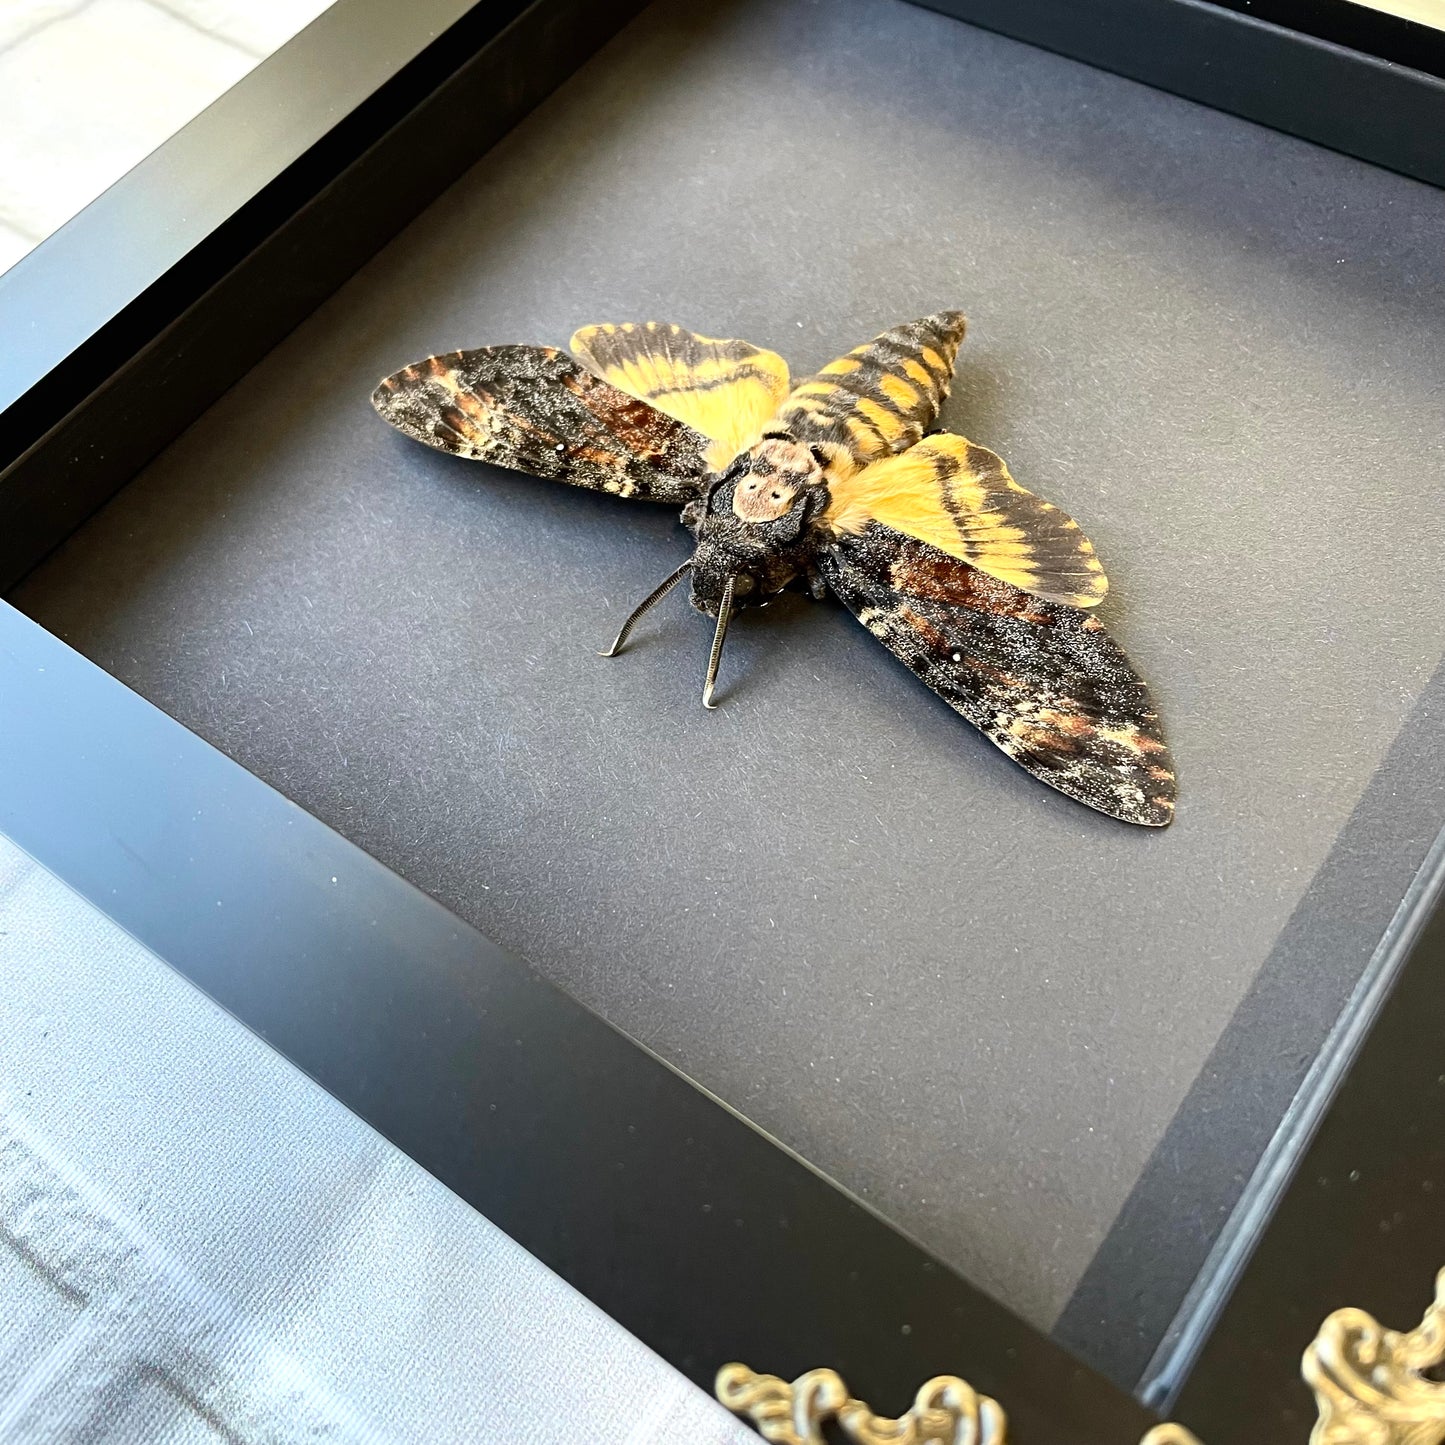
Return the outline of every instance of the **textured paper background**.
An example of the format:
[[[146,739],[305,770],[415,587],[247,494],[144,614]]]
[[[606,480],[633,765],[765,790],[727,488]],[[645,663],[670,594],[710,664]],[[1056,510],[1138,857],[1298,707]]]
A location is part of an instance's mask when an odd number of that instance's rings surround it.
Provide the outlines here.
[[[663,4],[649,11],[283,345],[23,588],[16,601],[81,649],[796,1147],[1036,1322],[1053,1323],[1154,1153],[1440,662],[1445,524],[1438,504],[1445,389],[1442,197],[1437,191],[906,4]],[[698,702],[709,628],[677,597],[660,609],[622,660],[595,657],[624,612],[685,555],[685,536],[666,512],[486,471],[406,444],[372,418],[366,397],[376,377],[431,351],[502,340],[562,342],[577,323],[669,319],[713,334],[738,334],[786,353],[800,373],[901,318],[961,305],[971,315],[958,384],[945,420],[1008,457],[1015,474],[1084,522],[1114,583],[1104,613],[1152,684],[1167,721],[1181,774],[1180,822],[1163,835],[1091,814],[1031,781],[927,693],[838,608],[796,600],[743,618],[727,651],[720,711]],[[1402,783],[1369,795],[1373,893],[1357,934],[1284,955],[1281,992],[1230,1069],[1224,1104],[1194,1118],[1190,1160],[1211,1178],[1238,1181],[1318,1040],[1295,1030],[1295,996],[1327,1023],[1434,830],[1413,800],[1439,772],[1440,732],[1406,735]],[[1204,1247],[1218,1214],[1179,1199],[1172,1236],[1125,1251],[1112,1308],[1125,1311],[1180,1251]]]

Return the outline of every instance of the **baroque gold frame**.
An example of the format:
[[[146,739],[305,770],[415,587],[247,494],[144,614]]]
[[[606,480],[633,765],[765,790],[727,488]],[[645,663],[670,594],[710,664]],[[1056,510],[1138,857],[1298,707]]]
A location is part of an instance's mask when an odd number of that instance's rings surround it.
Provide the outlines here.
[[[1445,1363],[1445,1271],[1436,1275],[1435,1296],[1416,1328],[1403,1333],[1383,1327],[1368,1311],[1346,1307],[1329,1314],[1302,1356],[1301,1375],[1315,1395],[1318,1416],[1309,1445],[1441,1445],[1445,1440],[1445,1383],[1427,1377],[1427,1372]],[[723,1406],[747,1418],[770,1445],[826,1445],[823,1427],[833,1421],[851,1445],[1006,1445],[1007,1418],[1001,1405],[956,1376],[939,1376],[922,1385],[908,1413],[896,1418],[881,1416],[851,1394],[836,1371],[816,1368],[790,1383],[776,1376],[757,1374],[742,1364],[729,1364],[717,1373],[716,1394]],[[1200,1445],[1195,1436],[1180,1424],[1164,1423],[1149,1430],[1139,1445]]]

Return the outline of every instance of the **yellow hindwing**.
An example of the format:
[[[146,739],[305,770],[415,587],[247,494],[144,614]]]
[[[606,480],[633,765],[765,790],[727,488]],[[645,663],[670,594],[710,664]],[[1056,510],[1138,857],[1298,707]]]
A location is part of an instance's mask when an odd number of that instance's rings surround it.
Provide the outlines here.
[[[837,533],[856,534],[872,521],[923,542],[1015,586],[1046,599],[1078,607],[1093,607],[1106,595],[1107,580],[1090,541],[1070,516],[1016,484],[1000,456],[957,435],[938,434],[924,438],[904,453],[876,461],[850,476],[830,482],[831,501],[823,515]]]
[[[758,442],[764,426],[789,391],[788,364],[778,355],[741,341],[702,337],[674,325],[649,322],[584,327],[575,333],[569,346],[582,362],[607,381],[695,429],[711,441],[706,460],[716,471]]]

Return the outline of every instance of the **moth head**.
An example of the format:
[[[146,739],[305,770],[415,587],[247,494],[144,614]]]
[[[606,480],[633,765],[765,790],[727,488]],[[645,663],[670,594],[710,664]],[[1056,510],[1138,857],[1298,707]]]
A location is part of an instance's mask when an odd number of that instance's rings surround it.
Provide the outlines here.
[[[731,511],[736,518],[746,523],[771,523],[780,521],[792,513],[809,494],[809,489],[823,484],[823,466],[819,456],[807,446],[789,437],[777,435],[765,437],[735,462],[726,475],[735,478],[731,495]]]
[[[692,559],[690,601],[697,610],[711,617],[718,617],[721,602],[730,580],[733,588],[733,607],[740,608],[758,599],[765,591],[762,577],[736,556],[723,548],[704,542],[695,551]]]

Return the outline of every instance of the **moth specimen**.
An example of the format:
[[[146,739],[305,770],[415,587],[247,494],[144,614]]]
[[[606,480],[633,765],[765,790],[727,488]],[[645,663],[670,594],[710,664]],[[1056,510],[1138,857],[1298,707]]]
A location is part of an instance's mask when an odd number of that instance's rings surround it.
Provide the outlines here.
[[[742,341],[712,339],[659,323],[587,326],[571,337],[571,354],[541,346],[494,346],[431,357],[382,380],[371,400],[382,417],[405,434],[446,452],[632,499],[679,504],[696,549],[625,621],[607,657],[620,651],[639,619],[687,576],[693,605],[716,621],[702,698],[709,708],[732,612],[798,585],[820,599],[831,592],[921,680],[1021,766],[1052,787],[1117,819],[1157,828],[1172,821],[1175,791],[1173,767],[1148,690],[1092,610],[1105,595],[1107,580],[1090,542],[1071,518],[1016,483],[999,455],[958,435],[933,430],[965,331],[964,315],[950,310],[894,327],[793,387],[783,358]]]

